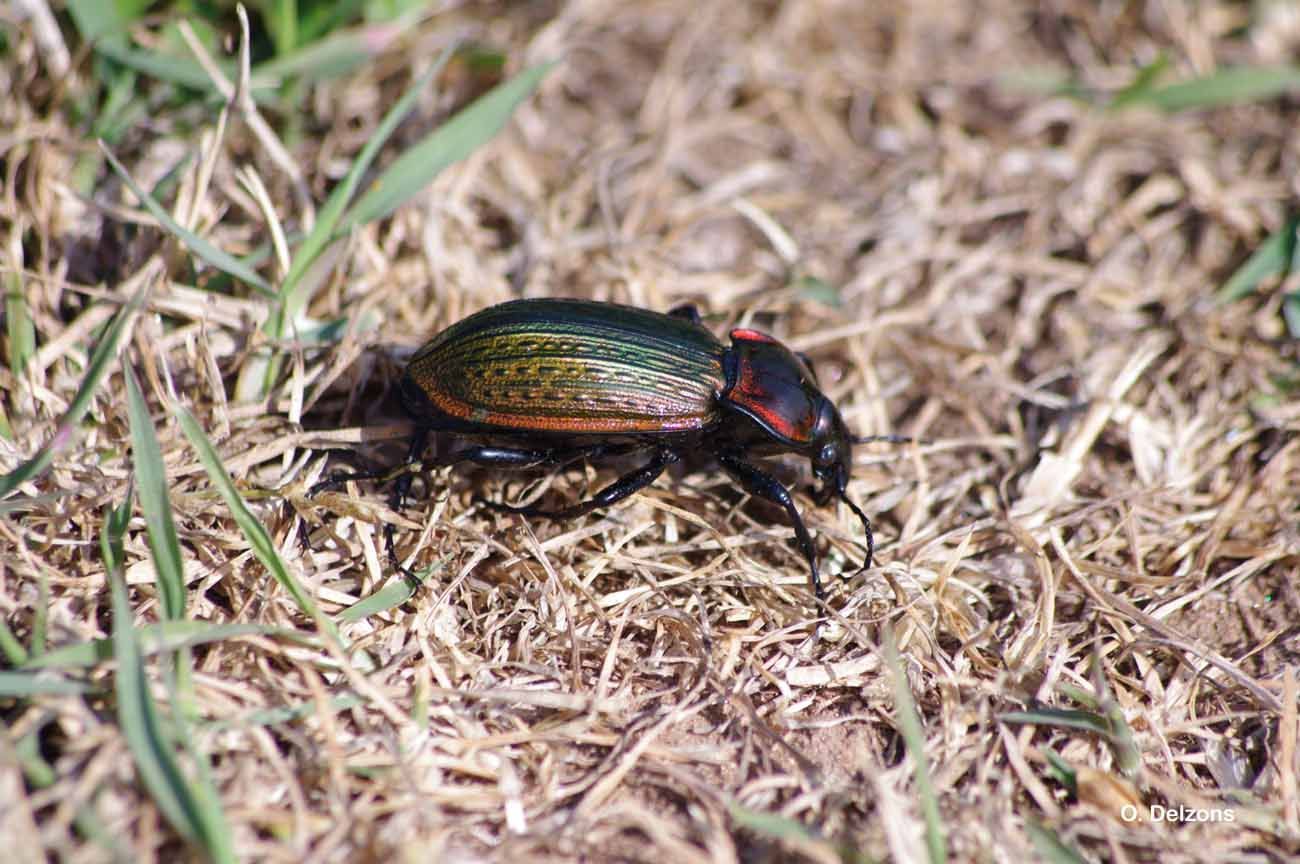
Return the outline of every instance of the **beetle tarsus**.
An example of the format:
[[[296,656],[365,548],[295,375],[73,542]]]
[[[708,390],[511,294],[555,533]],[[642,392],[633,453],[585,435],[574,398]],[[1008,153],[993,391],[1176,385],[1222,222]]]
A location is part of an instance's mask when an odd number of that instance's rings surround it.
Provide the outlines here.
[[[325,479],[316,483],[308,491],[308,497],[315,496],[323,492],[341,489],[345,484],[352,481],[371,480],[378,480],[382,481],[389,478],[392,472],[390,468],[372,470],[345,472],[335,472]]]
[[[500,502],[484,501],[486,505],[495,510],[524,516],[561,520],[576,518],[598,509],[607,508],[632,495],[649,485],[671,464],[679,460],[679,455],[674,450],[662,449],[657,451],[649,463],[621,477],[609,486],[603,489],[590,499],[560,510],[545,511],[529,505],[521,506],[511,505]]]
[[[860,520],[864,529],[867,551],[861,570],[869,569],[872,565],[874,554],[874,537],[870,520],[860,508],[850,500],[844,492],[840,491],[838,496]]]
[[[809,564],[811,585],[818,601],[824,604],[826,597],[825,592],[819,577],[816,555],[810,535],[787,488],[772,476],[739,458],[729,454],[719,454],[718,459],[723,468],[737,480],[745,491],[783,507],[794,529],[799,547]]]

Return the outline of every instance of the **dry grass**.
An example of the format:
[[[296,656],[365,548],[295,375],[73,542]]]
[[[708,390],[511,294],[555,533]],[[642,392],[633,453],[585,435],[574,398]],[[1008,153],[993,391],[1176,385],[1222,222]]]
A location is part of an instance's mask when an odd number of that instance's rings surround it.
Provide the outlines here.
[[[456,32],[499,46],[517,67],[566,57],[492,145],[443,174],[420,204],[355,234],[334,257],[308,312],[353,323],[337,346],[289,345],[287,375],[268,403],[239,404],[232,390],[269,308],[261,296],[213,291],[214,276],[165,239],[105,169],[88,201],[68,181],[93,146],[69,109],[89,62],[56,83],[27,23],[11,31],[2,87],[4,277],[20,276],[38,347],[22,375],[0,369],[11,440],[0,440],[0,470],[10,471],[54,435],[100,327],[140,284],[148,302],[85,421],[48,470],[0,510],[0,612],[14,636],[32,652],[110,635],[114,623],[99,538],[106,506],[125,500],[132,472],[123,365],[136,369],[157,423],[194,621],[277,627],[277,631],[192,646],[193,675],[177,684],[163,653],[146,663],[161,703],[188,693],[188,731],[206,758],[241,860],[573,860],[700,861],[924,857],[925,804],[882,645],[892,639],[921,722],[929,781],[951,859],[1020,861],[1058,842],[1090,861],[1262,861],[1300,854],[1296,682],[1300,555],[1300,407],[1277,382],[1295,377],[1296,351],[1279,318],[1280,291],[1218,305],[1215,290],[1288,215],[1299,192],[1295,97],[1193,112],[1113,111],[1000,83],[1003,75],[1045,69],[1112,92],[1163,51],[1179,75],[1296,57],[1300,26],[1285,10],[1251,23],[1246,4],[1225,2],[982,4],[737,3],[572,3],[549,17],[538,4],[469,7],[420,20],[361,72],[314,88],[291,156],[318,202],[410,78]],[[706,472],[671,478],[606,514],[562,525],[500,517],[474,504],[476,496],[527,493],[526,480],[478,470],[430,476],[427,497],[398,515],[373,485],[308,500],[303,491],[340,461],[325,450],[360,440],[363,459],[395,462],[402,419],[390,388],[405,352],[465,313],[520,294],[596,297],[653,308],[699,302],[717,331],[751,321],[815,356],[830,391],[857,432],[916,435],[923,446],[859,448],[852,493],[876,521],[879,566],[859,574],[860,530],[847,510],[800,503],[824,553],[834,616],[821,628],[781,516]],[[174,860],[185,846],[139,781],[119,725],[111,660],[64,673],[87,692],[0,698],[0,831],[20,860]],[[221,144],[206,188],[196,159],[180,174],[176,209],[225,250],[244,254],[266,238],[265,220],[234,172],[254,166],[290,227],[301,217],[291,180],[237,117],[217,140],[208,110],[155,112],[116,147],[133,174],[151,185],[201,140]],[[402,557],[435,572],[404,605],[339,627],[352,653],[327,640],[255,558],[167,408],[172,391],[196,414],[290,566],[328,617],[391,582],[380,526],[395,522]],[[125,535],[125,571],[137,624],[162,616],[140,508]],[[486,85],[457,63],[399,136],[413,138]],[[1126,803],[1219,809],[1232,824],[1124,820]],[[545,495],[573,498],[613,475],[604,464],[552,476]],[[1063,722],[1009,723],[1005,714],[1044,707],[1085,710],[1106,735]],[[1072,790],[1049,760],[1074,768]]]

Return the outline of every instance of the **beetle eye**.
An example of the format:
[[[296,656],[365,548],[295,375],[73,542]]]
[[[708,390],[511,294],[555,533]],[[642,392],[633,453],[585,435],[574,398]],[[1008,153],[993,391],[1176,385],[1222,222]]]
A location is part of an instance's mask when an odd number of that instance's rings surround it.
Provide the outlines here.
[[[838,451],[836,447],[833,443],[827,443],[822,447],[817,456],[816,461],[819,465],[828,466],[833,465],[838,460]]]

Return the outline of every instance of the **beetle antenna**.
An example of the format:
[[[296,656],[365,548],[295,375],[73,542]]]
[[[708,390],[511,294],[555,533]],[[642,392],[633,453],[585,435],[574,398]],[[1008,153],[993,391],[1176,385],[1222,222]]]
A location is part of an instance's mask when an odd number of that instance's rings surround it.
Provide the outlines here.
[[[849,499],[844,491],[840,489],[838,496],[855,514],[861,521],[864,529],[867,547],[867,554],[861,569],[866,570],[872,565],[874,554],[874,538],[869,518],[853,501]]]
[[[893,435],[870,435],[868,436],[851,436],[852,443],[856,444],[871,443],[882,443],[905,444],[915,443],[915,439],[909,436]]]

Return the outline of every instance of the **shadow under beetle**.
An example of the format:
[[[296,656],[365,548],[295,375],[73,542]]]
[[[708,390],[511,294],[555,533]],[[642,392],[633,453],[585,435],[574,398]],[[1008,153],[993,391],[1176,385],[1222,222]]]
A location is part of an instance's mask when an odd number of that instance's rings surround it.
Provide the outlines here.
[[[652,483],[668,466],[693,453],[709,454],[747,492],[783,507],[810,568],[810,583],[819,601],[825,600],[814,544],[787,488],[749,459],[791,452],[807,457],[820,486],[812,494],[819,506],[838,496],[863,523],[867,552],[863,568],[871,565],[875,544],[869,519],[846,495],[853,442],[911,440],[895,436],[853,437],[833,404],[820,390],[809,360],[767,335],[751,329],[732,329],[728,347],[704,327],[694,306],[683,306],[664,314],[621,305],[573,299],[523,299],[489,307],[444,329],[411,357],[399,384],[403,404],[416,426],[406,464],[393,471],[339,475],[319,485],[318,489],[353,479],[397,478],[393,507],[402,507],[414,472],[465,461],[487,466],[517,468],[561,464],[578,458],[635,452],[648,453],[648,461],[583,502],[556,511],[488,502],[494,509],[531,517],[570,519],[614,504]],[[428,461],[420,458],[433,431],[486,440]]]

